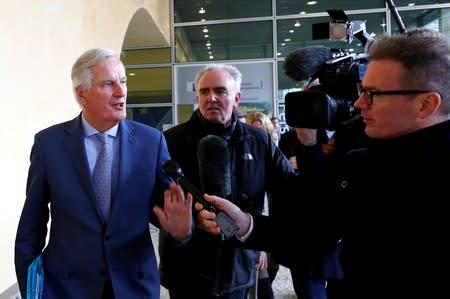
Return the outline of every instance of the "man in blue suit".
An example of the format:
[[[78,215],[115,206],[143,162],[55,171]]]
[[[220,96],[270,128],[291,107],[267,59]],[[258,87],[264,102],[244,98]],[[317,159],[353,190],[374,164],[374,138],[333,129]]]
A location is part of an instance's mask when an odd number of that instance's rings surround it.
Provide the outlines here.
[[[160,282],[155,253],[149,229],[150,222],[165,229],[173,236],[184,235],[190,221],[190,217],[178,218],[181,214],[188,215],[183,209],[170,210],[170,203],[175,200],[166,192],[164,211],[157,207],[160,224],[152,212],[156,204],[163,206],[164,190],[177,188],[163,170],[162,164],[170,159],[165,139],[160,131],[143,124],[126,120],[126,100],[127,92],[125,68],[115,52],[109,49],[97,48],[87,51],[78,58],[72,69],[72,77],[74,92],[82,111],[75,119],[45,129],[36,134],[31,152],[25,202],[18,226],[15,244],[15,260],[16,272],[22,297],[26,299],[27,277],[28,267],[37,256],[41,254],[44,274],[43,298],[67,299],[72,298],[106,299],[115,298],[144,298],[157,299],[160,295]],[[93,171],[102,145],[94,136],[98,133],[106,133],[112,146],[111,190],[107,206],[108,213],[102,213],[93,182]],[[49,216],[51,221],[48,243],[46,241]],[[185,206],[189,210],[189,200]]]

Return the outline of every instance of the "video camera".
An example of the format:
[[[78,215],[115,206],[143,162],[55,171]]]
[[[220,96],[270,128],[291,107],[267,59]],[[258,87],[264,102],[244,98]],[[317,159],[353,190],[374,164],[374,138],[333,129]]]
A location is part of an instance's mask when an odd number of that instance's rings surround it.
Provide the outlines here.
[[[318,75],[319,85],[309,87],[306,91],[291,92],[285,95],[286,115],[286,120],[288,125],[292,127],[321,128],[331,130],[335,130],[340,127],[345,127],[349,125],[354,121],[358,119],[359,115],[353,104],[358,98],[357,82],[359,83],[366,69],[368,61],[368,56],[364,54],[351,54],[339,51],[335,54],[340,57],[326,62],[325,62],[322,72]]]
[[[287,93],[285,97],[286,119],[287,124],[292,127],[315,128],[321,128],[334,131],[339,128],[352,126],[360,117],[353,104],[358,98],[357,84],[361,81],[370,58],[366,53],[356,54],[347,52],[340,49],[331,49],[321,46],[312,46],[299,49],[287,55],[284,65],[284,69],[287,76],[299,81],[307,80],[311,83],[318,79],[320,85],[308,86],[308,90]],[[354,35],[366,46],[372,39],[366,32],[365,21],[349,21],[344,12],[336,10],[327,10],[333,21],[326,23],[327,31],[323,23],[313,25],[313,38],[322,38],[327,37],[333,40],[352,42]]]
[[[361,81],[370,59],[366,53],[373,39],[366,31],[365,21],[350,21],[343,10],[326,10],[332,20],[328,23],[313,24],[313,39],[329,38],[331,40],[352,42],[354,36],[363,43],[364,53],[358,54],[352,54],[339,49],[331,49],[319,46],[301,48],[287,55],[284,64],[284,69],[287,76],[297,81],[302,81],[308,79],[310,84],[319,78],[319,86],[308,86],[308,90],[288,93],[285,97],[285,111],[286,123],[292,127],[315,128],[320,129],[335,130],[342,128],[351,134],[355,132],[355,136],[364,136],[362,131],[364,126],[358,113],[353,105],[358,97],[357,84]],[[398,26],[401,33],[405,33],[407,30],[392,0],[385,0]]]

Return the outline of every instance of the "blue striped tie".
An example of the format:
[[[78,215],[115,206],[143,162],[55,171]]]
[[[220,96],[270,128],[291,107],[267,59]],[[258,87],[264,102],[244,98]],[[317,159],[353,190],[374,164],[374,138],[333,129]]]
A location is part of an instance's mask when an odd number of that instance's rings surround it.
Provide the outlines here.
[[[96,137],[102,145],[101,149],[98,156],[93,172],[94,186],[99,206],[106,220],[109,218],[111,207],[111,182],[112,160],[112,152],[110,144],[108,141],[108,135],[103,133],[96,133]]]

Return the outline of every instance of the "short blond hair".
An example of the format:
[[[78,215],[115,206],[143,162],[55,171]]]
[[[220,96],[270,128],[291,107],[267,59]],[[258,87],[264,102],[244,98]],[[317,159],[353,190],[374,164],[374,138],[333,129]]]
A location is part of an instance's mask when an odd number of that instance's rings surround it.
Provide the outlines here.
[[[252,111],[254,112],[250,112],[247,116],[247,123],[251,125],[256,121],[260,121],[264,129],[266,130],[270,137],[273,142],[278,143],[278,135],[274,126],[269,117],[265,113],[258,111]]]

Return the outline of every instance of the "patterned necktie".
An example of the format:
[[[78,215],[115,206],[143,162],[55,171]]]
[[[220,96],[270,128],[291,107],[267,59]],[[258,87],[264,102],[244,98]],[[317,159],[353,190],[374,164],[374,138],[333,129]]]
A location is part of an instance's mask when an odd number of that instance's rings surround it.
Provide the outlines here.
[[[112,160],[112,152],[110,143],[108,141],[108,135],[103,133],[98,133],[94,136],[101,142],[102,146],[100,151],[94,168],[93,175],[95,191],[96,193],[98,202],[102,212],[106,220],[109,218],[111,206],[111,182]]]

